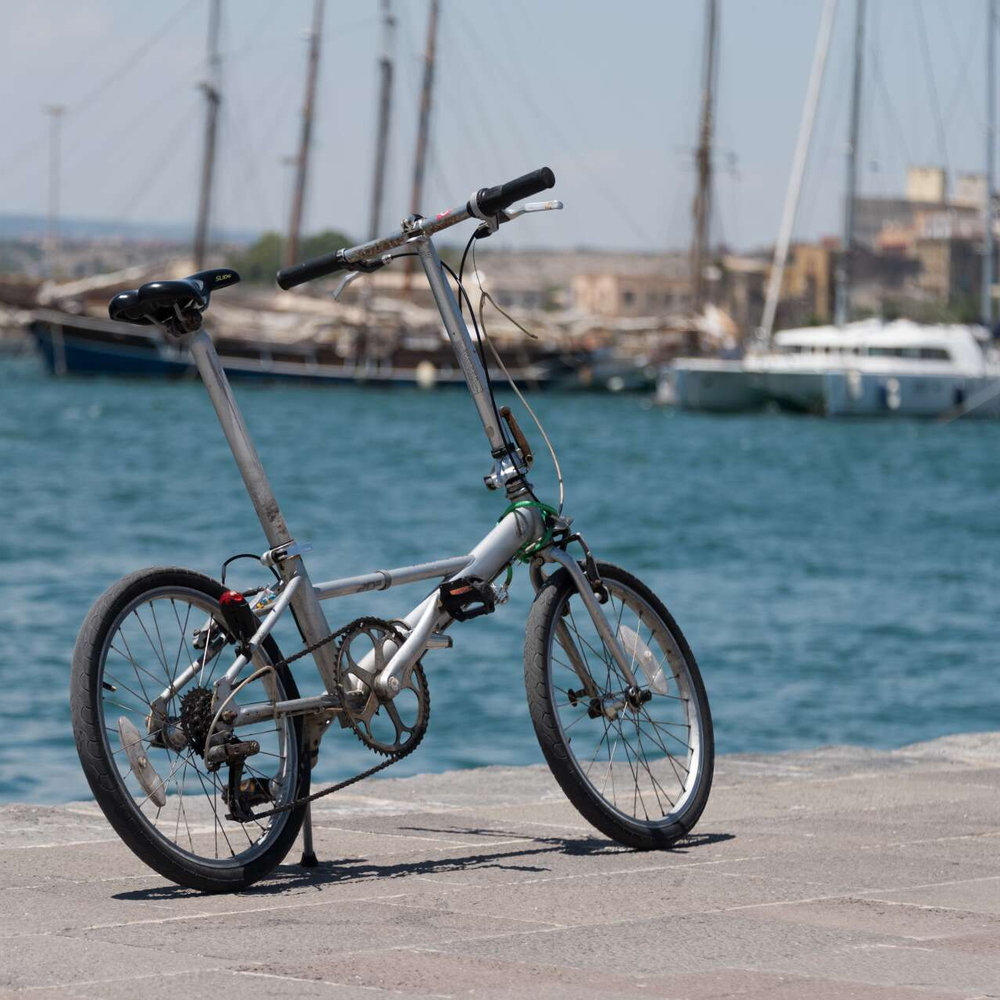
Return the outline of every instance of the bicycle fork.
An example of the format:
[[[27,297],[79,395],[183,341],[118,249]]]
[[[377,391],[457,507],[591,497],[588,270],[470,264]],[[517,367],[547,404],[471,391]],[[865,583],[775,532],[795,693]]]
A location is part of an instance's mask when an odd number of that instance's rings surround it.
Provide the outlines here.
[[[541,562],[553,562],[567,571],[588,612],[601,639],[626,681],[627,686],[622,698],[611,698],[598,687],[566,624],[561,619],[555,626],[556,635],[583,686],[581,695],[589,699],[593,712],[614,719],[625,704],[627,699],[638,698],[640,689],[634,672],[635,656],[628,657],[607,619],[595,590],[595,583],[575,559],[564,550],[553,546],[541,553],[538,560],[532,562],[530,569],[531,582],[537,592],[546,580],[541,571]],[[588,564],[593,562],[590,553],[584,544]]]

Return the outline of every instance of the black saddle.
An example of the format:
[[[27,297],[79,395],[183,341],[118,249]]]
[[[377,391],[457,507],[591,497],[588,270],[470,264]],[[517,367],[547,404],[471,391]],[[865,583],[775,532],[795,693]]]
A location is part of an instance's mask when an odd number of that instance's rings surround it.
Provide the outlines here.
[[[201,315],[208,306],[212,290],[240,282],[239,274],[231,269],[211,269],[198,272],[183,279],[149,282],[136,289],[120,292],[109,302],[109,313],[112,320],[144,325],[157,324],[178,336],[200,328]]]

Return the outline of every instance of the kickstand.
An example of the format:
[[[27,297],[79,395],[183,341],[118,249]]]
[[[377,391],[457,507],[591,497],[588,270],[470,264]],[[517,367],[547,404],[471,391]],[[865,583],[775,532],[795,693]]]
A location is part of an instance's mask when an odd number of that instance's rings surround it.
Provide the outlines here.
[[[305,814],[302,828],[303,842],[303,852],[299,863],[300,866],[309,868],[318,866],[318,860],[313,847],[313,841],[311,819],[311,803],[307,803],[305,809]]]

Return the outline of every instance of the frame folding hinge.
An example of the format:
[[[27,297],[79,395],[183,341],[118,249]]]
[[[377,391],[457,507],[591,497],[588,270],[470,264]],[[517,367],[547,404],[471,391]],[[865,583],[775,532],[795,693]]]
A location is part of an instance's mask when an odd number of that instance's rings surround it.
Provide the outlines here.
[[[298,543],[292,540],[284,544],[267,551],[260,558],[261,563],[268,567],[275,567],[286,559],[294,557],[312,551],[312,544]]]

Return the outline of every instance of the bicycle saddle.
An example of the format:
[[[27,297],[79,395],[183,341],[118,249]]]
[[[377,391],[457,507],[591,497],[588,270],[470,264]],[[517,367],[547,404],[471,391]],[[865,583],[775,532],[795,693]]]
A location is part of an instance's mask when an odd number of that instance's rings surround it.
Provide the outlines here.
[[[201,313],[208,307],[211,293],[215,289],[238,283],[241,277],[233,269],[211,269],[201,271],[182,279],[149,282],[136,289],[123,291],[114,296],[109,303],[109,314],[112,320],[144,325],[157,324],[178,336],[200,327]]]

